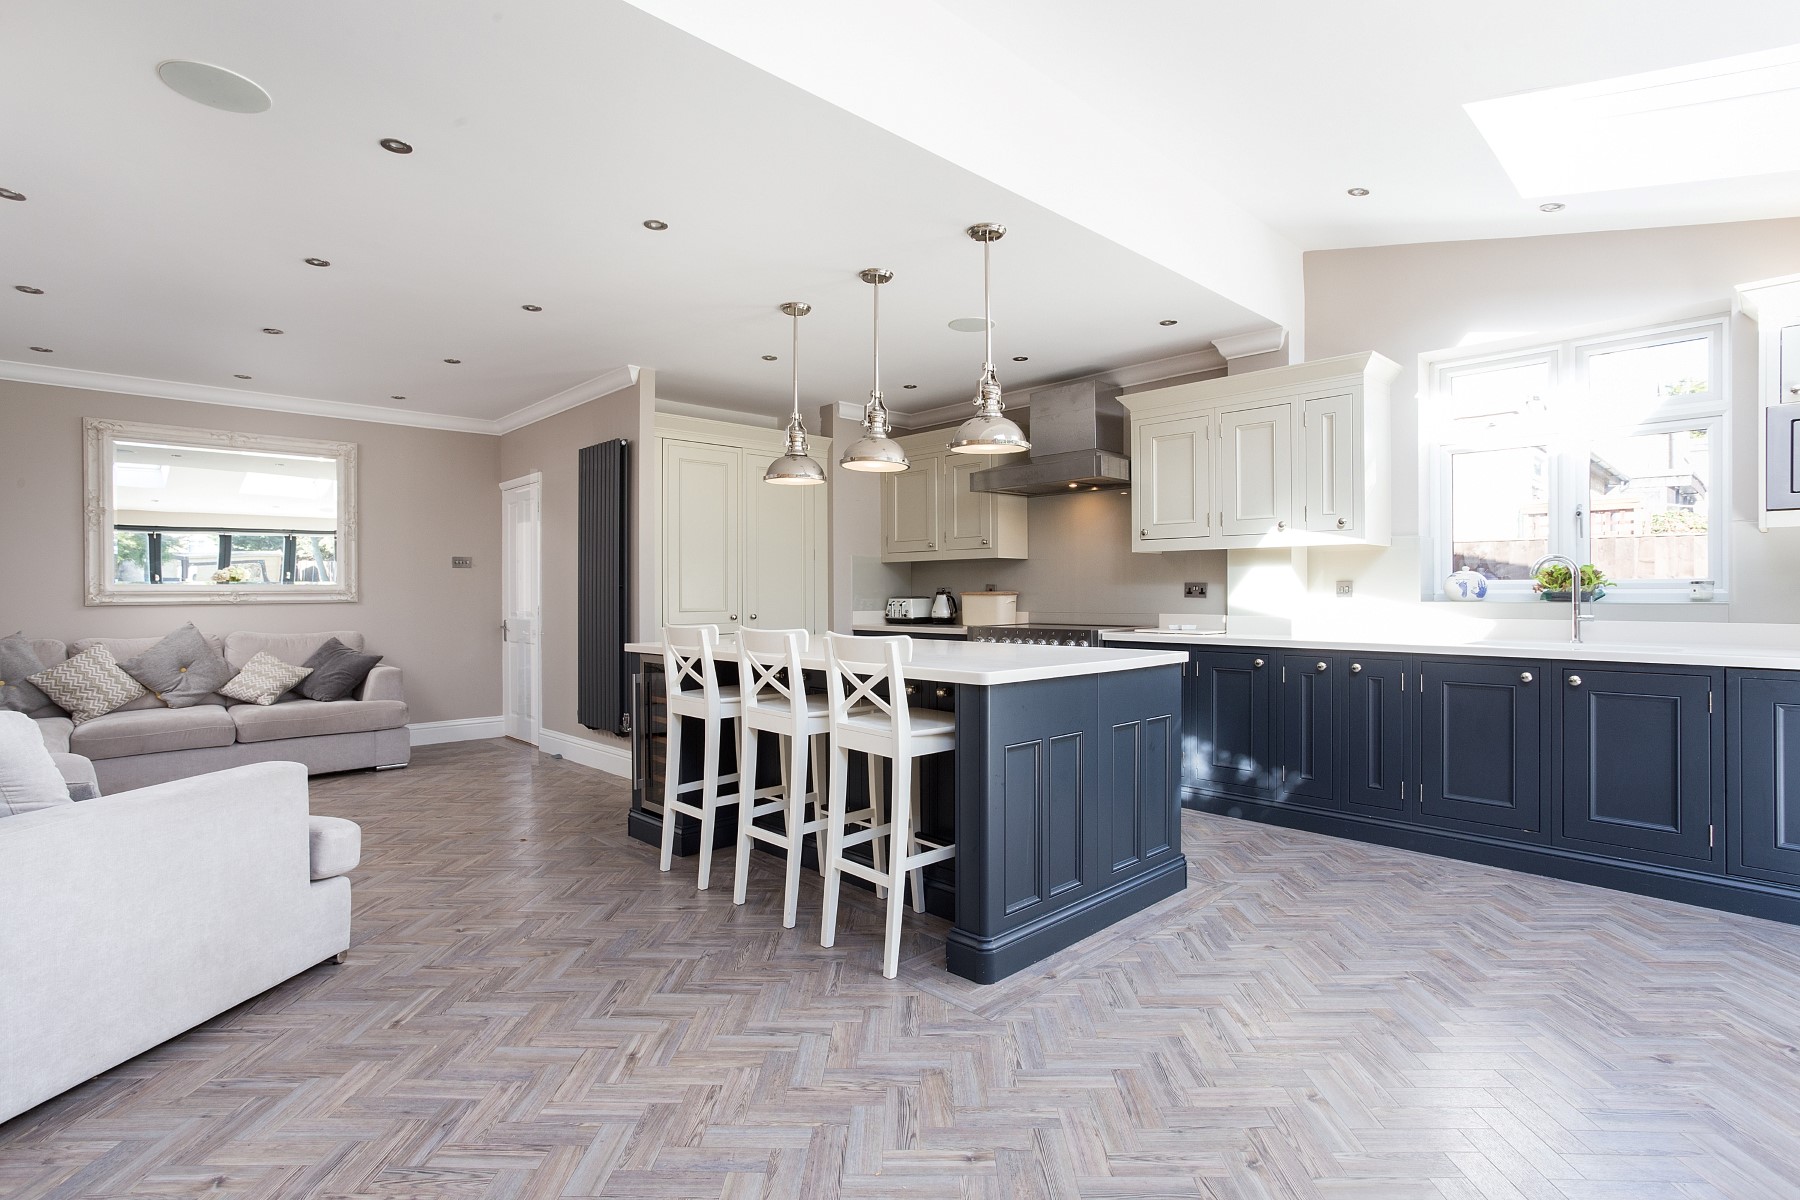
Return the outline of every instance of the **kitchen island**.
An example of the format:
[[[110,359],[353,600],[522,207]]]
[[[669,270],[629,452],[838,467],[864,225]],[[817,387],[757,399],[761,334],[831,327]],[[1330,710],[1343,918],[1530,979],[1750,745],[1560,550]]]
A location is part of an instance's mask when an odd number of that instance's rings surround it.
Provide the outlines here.
[[[927,871],[927,909],[951,921],[945,964],[952,973],[981,983],[1001,979],[1183,889],[1187,865],[1180,846],[1178,789],[1183,651],[1060,647],[919,641],[907,672],[909,703],[955,713],[957,750],[920,762],[922,835],[957,844],[956,858]],[[661,645],[632,642],[625,649],[639,658],[630,836],[656,844],[661,836]],[[698,738],[686,738],[679,770],[682,781],[699,777]],[[698,823],[682,816],[677,827],[677,852],[698,851]],[[817,638],[801,664],[823,684],[824,642]],[[721,815],[715,846],[735,844],[735,806]],[[720,647],[721,676],[735,677],[735,642],[725,638]],[[850,775],[854,788],[865,774],[854,762]],[[774,768],[776,755],[763,753],[759,764]]]

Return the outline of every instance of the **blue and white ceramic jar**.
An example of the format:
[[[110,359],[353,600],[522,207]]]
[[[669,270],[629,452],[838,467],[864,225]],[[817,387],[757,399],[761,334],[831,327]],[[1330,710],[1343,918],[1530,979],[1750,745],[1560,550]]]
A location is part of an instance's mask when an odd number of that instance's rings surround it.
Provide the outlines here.
[[[1472,570],[1460,570],[1450,574],[1444,581],[1444,589],[1447,598],[1454,601],[1478,601],[1484,599],[1488,592],[1488,579],[1479,572]]]

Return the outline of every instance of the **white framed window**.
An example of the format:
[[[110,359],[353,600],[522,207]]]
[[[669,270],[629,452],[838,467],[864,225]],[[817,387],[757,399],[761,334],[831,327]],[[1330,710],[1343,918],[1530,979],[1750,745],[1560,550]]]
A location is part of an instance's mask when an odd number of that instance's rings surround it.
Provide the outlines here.
[[[1728,598],[1726,531],[1729,523],[1727,333],[1723,317],[1580,338],[1493,354],[1440,359],[1430,365],[1428,395],[1420,426],[1426,438],[1431,569],[1428,592],[1441,597],[1441,580],[1454,570],[1473,569],[1488,577],[1490,599],[1531,600],[1531,564],[1551,552],[1598,566],[1609,580],[1608,593],[1624,601],[1688,600],[1690,579],[1713,579],[1716,601]]]

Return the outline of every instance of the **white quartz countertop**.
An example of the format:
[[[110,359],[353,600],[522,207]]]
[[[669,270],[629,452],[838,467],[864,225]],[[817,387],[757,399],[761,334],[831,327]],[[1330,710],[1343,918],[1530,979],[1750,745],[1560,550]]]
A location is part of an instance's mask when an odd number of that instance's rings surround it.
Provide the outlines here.
[[[1603,662],[1800,670],[1800,646],[1764,645],[1722,641],[1665,642],[1628,639],[1611,640],[1589,627],[1581,644],[1560,640],[1478,639],[1466,641],[1380,640],[1350,636],[1227,633],[1201,630],[1110,631],[1103,635],[1104,642],[1258,648],[1274,651],[1312,649],[1367,653],[1467,657],[1534,658],[1555,661]]]
[[[1093,675],[1185,663],[1186,651],[1174,649],[1164,651],[1110,647],[1059,647],[954,641],[914,641],[912,662],[906,671],[908,677],[947,683],[988,686]],[[824,640],[815,638],[801,660],[804,669],[825,669]],[[633,642],[624,646],[627,652],[660,657],[663,649],[661,642]],[[735,638],[721,638],[718,652],[721,658],[736,660]]]

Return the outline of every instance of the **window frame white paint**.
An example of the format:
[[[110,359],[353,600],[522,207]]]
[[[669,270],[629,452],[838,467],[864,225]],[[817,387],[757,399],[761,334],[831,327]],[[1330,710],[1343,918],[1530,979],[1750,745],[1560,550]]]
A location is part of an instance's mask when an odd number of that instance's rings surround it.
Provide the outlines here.
[[[1596,354],[1688,340],[1697,334],[1709,340],[1708,392],[1673,398],[1616,431],[1637,434],[1706,427],[1710,460],[1708,548],[1709,574],[1716,587],[1711,604],[1728,604],[1732,481],[1730,316],[1711,310],[1704,315],[1560,337],[1515,340],[1502,346],[1448,351],[1423,357],[1419,437],[1423,462],[1424,600],[1446,600],[1443,582],[1451,570],[1451,459],[1456,452],[1544,445],[1550,457],[1548,550],[1588,563],[1591,522],[1587,513],[1589,438],[1557,414],[1573,411],[1586,395],[1589,359]],[[1551,367],[1542,437],[1531,437],[1529,420],[1515,435],[1497,434],[1491,439],[1452,436],[1449,382],[1459,375],[1542,361]],[[1687,580],[1618,581],[1607,587],[1608,604],[1692,603]],[[1535,602],[1529,580],[1489,581],[1488,599],[1503,602]],[[1573,524],[1577,503],[1584,513],[1581,533],[1557,526]]]

